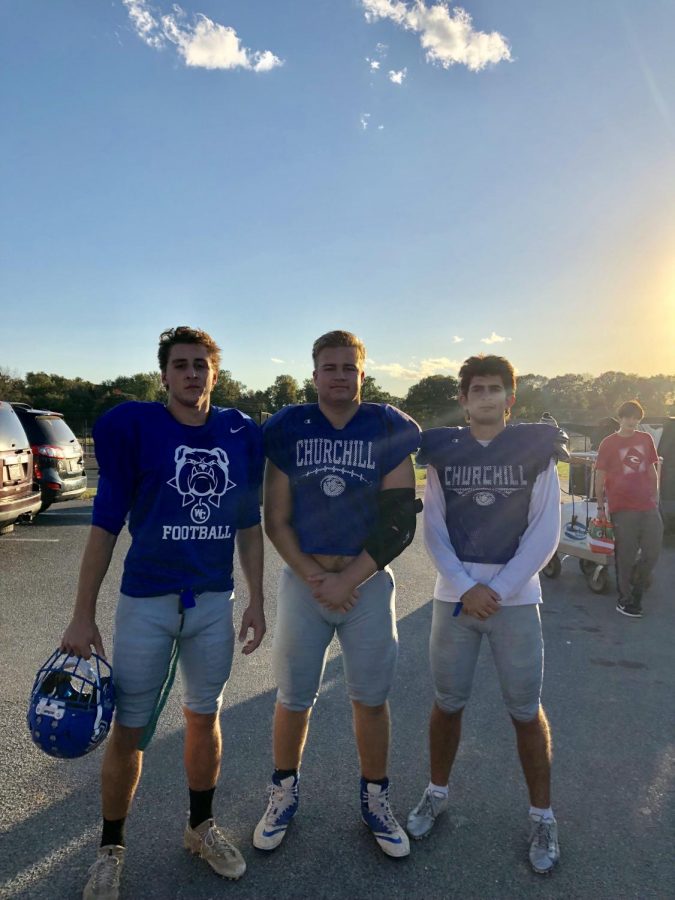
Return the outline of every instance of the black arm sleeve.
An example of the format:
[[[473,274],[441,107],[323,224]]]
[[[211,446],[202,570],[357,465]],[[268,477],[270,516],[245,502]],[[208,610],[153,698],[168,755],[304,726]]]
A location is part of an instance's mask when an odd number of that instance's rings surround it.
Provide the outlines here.
[[[404,550],[413,540],[416,527],[416,514],[422,510],[422,501],[415,498],[415,488],[397,488],[382,490],[378,496],[378,518],[363,547],[381,570]]]

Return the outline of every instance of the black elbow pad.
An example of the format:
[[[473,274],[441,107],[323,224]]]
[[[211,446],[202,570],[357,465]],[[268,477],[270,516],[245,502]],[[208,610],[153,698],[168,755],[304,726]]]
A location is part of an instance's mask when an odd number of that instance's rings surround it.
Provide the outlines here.
[[[373,559],[380,570],[400,554],[413,541],[416,525],[416,514],[422,510],[422,500],[416,499],[414,488],[383,489],[378,495],[378,514],[376,522],[364,545],[364,549]]]

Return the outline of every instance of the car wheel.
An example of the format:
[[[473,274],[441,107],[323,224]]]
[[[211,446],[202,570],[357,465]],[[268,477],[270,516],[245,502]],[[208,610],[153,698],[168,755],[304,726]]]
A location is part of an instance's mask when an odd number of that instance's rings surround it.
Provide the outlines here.
[[[542,572],[546,577],[554,579],[560,577],[562,565],[560,558],[556,552],[542,570]]]
[[[41,505],[39,510],[38,513],[44,512],[45,511],[52,505],[53,501],[52,499],[48,499],[44,498],[46,499],[42,499]]]

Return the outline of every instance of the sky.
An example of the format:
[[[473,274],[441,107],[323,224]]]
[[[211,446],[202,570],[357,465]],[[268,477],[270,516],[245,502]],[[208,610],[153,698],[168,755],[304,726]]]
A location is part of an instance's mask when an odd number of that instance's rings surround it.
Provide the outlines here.
[[[460,8],[429,0],[201,0],[0,0],[0,116],[0,368],[13,374],[42,371],[97,381],[156,368],[156,338],[167,326],[187,324],[208,330],[223,348],[223,366],[250,388],[266,388],[282,372],[302,380],[310,375],[312,340],[335,327],[357,332],[368,348],[368,374],[397,397],[427,374],[455,374],[463,358],[478,352],[505,354],[521,374],[618,371],[675,374],[675,6],[671,0],[535,2],[528,0],[469,0]]]

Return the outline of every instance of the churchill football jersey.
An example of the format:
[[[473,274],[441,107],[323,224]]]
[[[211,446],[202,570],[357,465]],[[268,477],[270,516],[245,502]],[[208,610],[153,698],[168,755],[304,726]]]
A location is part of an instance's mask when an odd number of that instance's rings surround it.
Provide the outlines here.
[[[236,529],[251,527],[260,521],[258,494],[263,462],[261,430],[249,417],[235,409],[212,407],[205,425],[193,427],[179,423],[161,403],[129,402],[110,410],[96,422],[93,433],[100,478],[91,522],[116,536],[127,518],[132,543],[125,559],[121,591],[131,596],[152,596],[176,592],[228,591],[233,587],[233,557]]]
[[[361,403],[355,415],[342,429],[335,429],[316,404],[290,406],[275,414],[263,427],[265,453],[274,464],[289,477],[293,501],[292,524],[303,552],[314,554],[358,555],[377,519],[377,498],[383,478],[419,447],[420,429],[416,422],[396,408],[385,404]]]
[[[446,502],[446,524],[451,542],[458,558],[465,562],[505,564],[515,555],[521,537],[527,528],[530,499],[536,478],[548,467],[551,458],[566,453],[564,446],[567,436],[559,429],[546,424],[520,424],[508,426],[485,446],[474,438],[468,427],[451,427],[431,429],[423,433],[421,448],[417,458],[419,463],[432,465],[437,471]]]

